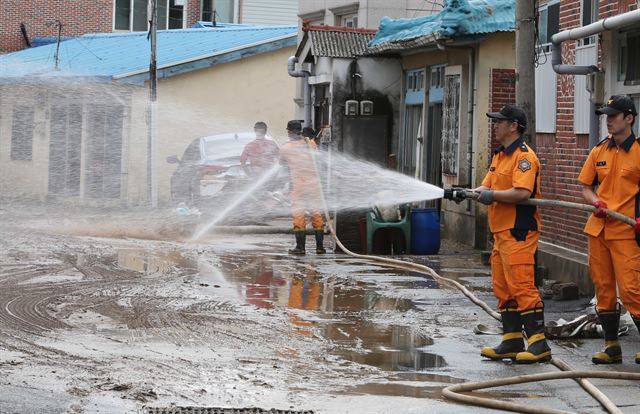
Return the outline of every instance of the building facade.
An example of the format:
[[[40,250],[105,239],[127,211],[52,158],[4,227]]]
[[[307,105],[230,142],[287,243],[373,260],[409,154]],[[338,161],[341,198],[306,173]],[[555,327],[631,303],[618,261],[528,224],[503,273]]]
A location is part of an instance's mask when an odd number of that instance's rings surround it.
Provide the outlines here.
[[[89,33],[102,33],[126,31],[148,31],[147,0],[3,0],[0,4],[0,53],[10,52],[37,45],[56,41],[58,36],[64,38],[80,36]],[[261,25],[291,25],[297,22],[297,0],[157,0],[158,8],[158,30],[168,30],[190,28],[199,21]]]

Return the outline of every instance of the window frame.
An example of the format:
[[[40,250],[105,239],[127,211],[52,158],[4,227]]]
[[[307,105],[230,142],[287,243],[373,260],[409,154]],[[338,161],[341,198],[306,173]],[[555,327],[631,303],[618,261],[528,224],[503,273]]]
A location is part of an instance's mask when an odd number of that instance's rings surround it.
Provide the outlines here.
[[[542,52],[546,53],[550,52],[551,48],[551,37],[555,34],[559,32],[560,8],[560,0],[551,0],[545,4],[540,6],[538,10],[539,16],[537,28],[538,32],[538,36],[540,36],[541,17],[543,12],[545,12],[545,32],[544,43],[541,38],[540,47]],[[549,8],[552,6],[557,7],[558,13],[558,32],[549,35]]]
[[[147,28],[144,30],[133,30],[134,4],[136,0],[128,0],[129,6],[128,29],[122,29],[116,28],[117,10],[117,5],[118,1],[116,0],[113,3],[113,13],[112,32],[120,32],[124,33],[129,32],[142,32],[150,30],[149,29],[148,19],[147,21]],[[170,5],[171,0],[158,0],[166,2],[166,9],[167,11],[165,21],[165,29],[157,29],[160,30],[177,30],[185,28],[186,14],[186,3],[180,6],[182,9],[182,23],[180,28],[169,29]],[[175,7],[175,0],[173,0]]]
[[[581,0],[581,10],[580,15],[582,27],[600,20],[599,19],[599,12],[600,0],[588,0],[591,2],[590,19],[589,23],[585,23],[585,0]],[[593,35],[586,38],[580,39],[576,42],[578,47],[591,45],[597,43],[598,35]]]
[[[358,14],[356,11],[355,13],[351,13],[342,15],[339,16],[340,26],[340,27],[357,28],[358,26]],[[350,27],[348,24],[350,21],[352,24]]]

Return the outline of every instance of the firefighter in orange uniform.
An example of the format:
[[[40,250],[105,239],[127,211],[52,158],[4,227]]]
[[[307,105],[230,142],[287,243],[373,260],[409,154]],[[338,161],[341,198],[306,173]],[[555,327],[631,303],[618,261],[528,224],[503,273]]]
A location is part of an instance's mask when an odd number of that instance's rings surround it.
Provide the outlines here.
[[[551,352],[544,335],[544,307],[534,281],[535,258],[540,230],[540,216],[535,206],[515,205],[527,199],[540,197],[540,163],[535,153],[524,141],[522,135],[526,127],[526,117],[523,111],[515,105],[507,105],[499,112],[486,113],[488,117],[493,120],[496,136],[501,145],[494,153],[489,171],[482,183],[475,191],[479,193],[478,201],[489,206],[488,211],[489,224],[494,240],[491,262],[493,291],[497,299],[504,330],[502,342],[495,348],[486,347],[481,350],[481,355],[492,360],[512,359],[519,363],[548,362],[551,358]],[[522,331],[523,325],[528,339],[528,346],[525,352]]]
[[[294,231],[296,243],[296,247],[288,251],[292,255],[304,255],[306,236],[305,232],[306,222],[306,214],[307,208],[311,213],[311,222],[315,231],[316,247],[316,253],[321,254],[327,253],[323,246],[324,224],[323,216],[318,209],[321,204],[320,199],[320,188],[317,174],[315,169],[311,151],[318,151],[315,142],[305,140],[301,134],[302,128],[300,121],[293,120],[288,122],[287,127],[289,141],[280,148],[280,161],[289,168],[291,184],[291,199]]]
[[[640,164],[640,145],[631,130],[637,116],[637,111],[632,99],[625,95],[612,96],[607,104],[596,111],[598,115],[607,115],[607,127],[610,135],[593,148],[583,167],[578,179],[583,186],[583,195],[586,201],[599,209],[606,208],[637,219],[635,228],[615,219],[608,218],[606,212],[598,210],[591,215],[584,230],[588,235],[588,247],[590,274],[595,286],[597,302],[596,310],[605,334],[605,349],[593,355],[592,362],[596,364],[622,363],[622,353],[618,338],[620,312],[617,302],[616,285],[623,304],[630,313],[636,325],[640,331],[640,236]],[[635,355],[635,362],[640,364],[640,352]]]

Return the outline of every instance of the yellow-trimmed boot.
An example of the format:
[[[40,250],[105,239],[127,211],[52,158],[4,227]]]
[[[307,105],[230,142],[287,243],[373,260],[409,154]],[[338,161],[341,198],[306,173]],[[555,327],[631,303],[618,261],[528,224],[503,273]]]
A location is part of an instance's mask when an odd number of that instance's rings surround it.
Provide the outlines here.
[[[544,330],[544,307],[524,310],[520,313],[528,340],[528,345],[527,350],[516,355],[516,364],[529,364],[541,362],[549,362],[551,359],[551,350],[546,341]]]
[[[592,356],[592,362],[595,364],[618,364],[622,363],[622,353],[618,338],[618,333],[620,314],[619,310],[615,310],[611,311],[601,311],[597,313],[604,332],[605,344],[604,350],[596,353]]]
[[[503,327],[503,336],[502,341],[498,346],[493,348],[489,347],[482,348],[481,352],[481,356],[495,361],[499,361],[505,359],[515,359],[518,353],[524,351],[524,346],[522,330],[522,323],[520,313],[514,308],[501,309],[501,315]]]

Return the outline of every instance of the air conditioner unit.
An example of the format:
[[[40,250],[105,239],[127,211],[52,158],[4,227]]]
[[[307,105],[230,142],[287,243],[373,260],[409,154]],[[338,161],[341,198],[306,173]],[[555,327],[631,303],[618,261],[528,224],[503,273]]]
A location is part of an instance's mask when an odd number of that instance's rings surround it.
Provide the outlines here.
[[[369,116],[373,115],[373,102],[368,100],[364,100],[360,102],[360,115],[365,116]]]
[[[358,110],[359,102],[356,100],[348,100],[346,101],[345,102],[345,115],[350,116],[357,116],[358,114]]]

